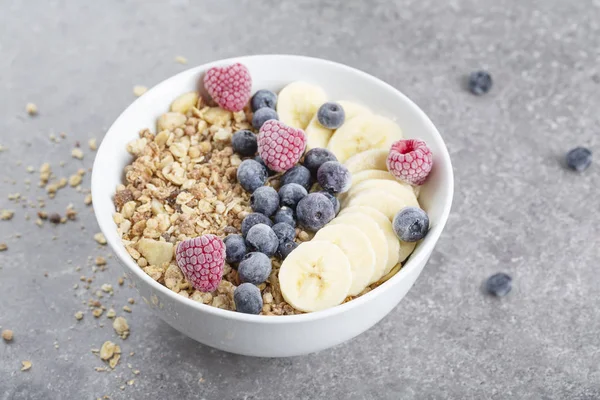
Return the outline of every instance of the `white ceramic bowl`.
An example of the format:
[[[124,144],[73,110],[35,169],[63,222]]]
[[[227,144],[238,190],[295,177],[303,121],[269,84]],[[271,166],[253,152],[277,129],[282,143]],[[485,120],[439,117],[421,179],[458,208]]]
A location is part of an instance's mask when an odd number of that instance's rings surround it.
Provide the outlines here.
[[[423,111],[399,91],[375,77],[347,66],[324,60],[299,56],[279,55],[259,55],[223,60],[193,68],[169,78],[151,89],[132,104],[122,113],[108,131],[97,153],[92,176],[93,203],[98,223],[108,242],[122,264],[127,275],[145,301],[160,318],[179,331],[203,344],[229,352],[245,355],[271,357],[295,356],[322,350],[349,340],[373,326],[394,308],[410,289],[425,266],[445,225],[450,211],[453,194],[453,173],[448,151],[438,131]],[[157,117],[168,110],[172,100],[182,93],[198,89],[203,74],[208,68],[240,61],[249,68],[253,81],[253,91],[264,88],[277,91],[292,81],[303,80],[317,84],[325,89],[330,99],[353,101],[367,106],[377,113],[395,119],[408,138],[419,138],[425,140],[431,148],[434,159],[434,168],[420,195],[421,206],[428,212],[431,223],[429,234],[417,247],[406,264],[393,278],[374,290],[352,301],[336,307],[313,313],[289,316],[260,316],[243,314],[211,307],[178,295],[147,276],[128,254],[120,240],[112,216],[115,211],[112,199],[117,185],[123,181],[123,168],[133,160],[125,149],[128,142],[137,137],[139,130],[145,128],[155,129]]]

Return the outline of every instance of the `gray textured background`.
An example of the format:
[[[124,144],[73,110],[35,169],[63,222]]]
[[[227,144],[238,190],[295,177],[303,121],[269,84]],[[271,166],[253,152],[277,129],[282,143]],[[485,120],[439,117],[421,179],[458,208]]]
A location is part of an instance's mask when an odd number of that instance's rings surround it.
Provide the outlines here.
[[[0,399],[93,399],[108,394],[112,399],[187,398],[226,399],[438,399],[600,399],[600,314],[598,194],[600,170],[597,164],[581,176],[562,169],[562,154],[575,145],[587,145],[599,153],[600,55],[600,1],[545,0],[395,1],[285,1],[16,1],[0,0],[0,144],[8,149],[0,154],[0,208],[16,209],[14,220],[0,222],[0,237],[10,248],[0,254],[0,325],[15,331],[15,340],[9,344],[0,341]],[[24,167],[49,161],[60,178],[92,164],[93,156],[85,144],[92,135],[99,138],[120,112],[133,100],[132,87],[136,84],[151,86],[182,69],[220,58],[253,53],[288,53],[323,57],[360,68],[391,83],[417,102],[430,116],[444,136],[453,159],[456,176],[456,196],[449,224],[426,270],[402,303],[379,325],[347,344],[310,356],[280,360],[246,358],[219,352],[193,342],[154,317],[144,305],[136,303],[128,317],[132,334],[125,342],[116,337],[105,315],[96,321],[83,304],[91,292],[71,289],[81,275],[92,276],[87,256],[106,255],[110,250],[98,247],[91,237],[98,230],[91,209],[83,205],[83,195],[70,188],[63,189],[45,208],[62,212],[70,201],[80,213],[78,222],[40,228],[24,217],[37,211],[8,201],[7,194],[19,192],[32,201],[45,193],[37,187],[38,173],[29,176]],[[119,310],[135,292],[116,283],[121,268],[110,259],[107,271],[95,273],[94,289],[107,282],[116,287],[114,296],[103,301]],[[478,98],[463,91],[463,75],[480,66],[491,70],[496,84],[490,95]],[[501,270],[514,275],[514,291],[501,301],[481,294],[481,284],[488,275]],[[89,351],[110,339],[121,344],[125,356],[111,373],[93,371],[103,363]],[[70,151],[79,139],[86,154],[83,162],[70,157]],[[36,102],[41,113],[33,119],[24,112],[26,102]],[[66,132],[69,137],[57,145],[48,140],[50,132]],[[21,359],[34,362],[30,372],[19,371]],[[173,62],[177,54],[189,58],[188,67]],[[77,310],[87,311],[81,323],[72,316]],[[122,390],[118,387],[134,377],[136,382]],[[126,363],[142,372],[135,378]],[[32,178],[30,191],[22,181]],[[89,173],[82,186],[89,189]]]

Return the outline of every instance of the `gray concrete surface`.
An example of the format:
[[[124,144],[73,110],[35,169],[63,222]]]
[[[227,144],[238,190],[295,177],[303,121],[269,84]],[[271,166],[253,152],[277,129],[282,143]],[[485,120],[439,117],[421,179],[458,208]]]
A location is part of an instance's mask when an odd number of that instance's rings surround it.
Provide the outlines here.
[[[0,144],[7,149],[0,154],[0,208],[16,210],[13,220],[0,222],[0,240],[10,247],[0,254],[0,326],[14,330],[15,339],[9,344],[0,341],[0,399],[93,399],[106,395],[113,399],[189,398],[222,399],[600,399],[600,313],[598,196],[600,184],[598,163],[581,176],[565,170],[560,162],[564,152],[577,145],[587,145],[599,154],[600,54],[600,1],[455,0],[351,1],[218,1],[0,1]],[[404,301],[379,325],[347,344],[310,356],[279,360],[246,358],[219,352],[193,342],[154,317],[143,304],[134,304],[130,315],[120,309],[136,291],[116,284],[122,270],[111,258],[106,271],[93,274],[87,257],[109,254],[91,239],[97,228],[91,209],[83,205],[83,195],[68,187],[47,203],[46,210],[63,212],[69,202],[79,211],[78,221],[56,226],[34,224],[36,209],[9,202],[7,194],[18,192],[33,202],[45,193],[37,187],[38,174],[28,174],[25,166],[50,162],[58,178],[91,166],[94,155],[85,145],[89,137],[100,137],[115,118],[133,99],[132,88],[136,83],[150,86],[187,67],[174,62],[176,55],[188,57],[190,66],[225,57],[256,53],[293,53],[327,58],[357,67],[388,81],[415,100],[431,117],[446,138],[456,172],[456,194],[452,216],[428,267]],[[84,304],[104,282],[115,286],[115,295],[101,300],[128,318],[132,334],[126,341],[116,337],[105,315],[96,320]],[[463,91],[463,75],[478,67],[488,68],[496,81],[492,93],[479,99]],[[501,301],[481,293],[483,279],[500,270],[514,275],[514,290]],[[89,349],[100,347],[105,340],[113,340],[123,347],[122,361],[113,372],[96,372],[93,368],[104,364]],[[82,162],[69,156],[77,140],[86,154]],[[40,115],[31,119],[24,110],[26,102],[37,103]],[[91,292],[83,289],[79,276],[95,276]],[[49,134],[64,131],[68,137],[57,144],[49,141]],[[26,372],[19,371],[21,360],[31,360],[34,366]],[[86,312],[80,323],[73,316],[78,309]],[[82,186],[89,189],[89,173]],[[23,182],[32,179],[30,190]]]

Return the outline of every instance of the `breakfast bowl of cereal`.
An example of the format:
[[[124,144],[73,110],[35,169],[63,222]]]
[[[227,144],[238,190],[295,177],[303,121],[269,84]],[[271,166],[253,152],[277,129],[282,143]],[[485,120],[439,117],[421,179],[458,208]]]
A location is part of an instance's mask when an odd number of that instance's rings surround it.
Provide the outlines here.
[[[92,196],[96,218],[107,240],[142,299],[169,325],[200,343],[229,352],[250,356],[281,357],[305,354],[332,347],[359,335],[385,317],[408,292],[425,266],[447,221],[453,197],[453,173],[448,151],[437,129],[421,109],[395,88],[366,73],[341,64],[309,57],[281,55],[261,55],[222,60],[190,69],[161,82],[141,96],[120,115],[108,131],[98,151],[92,173]]]

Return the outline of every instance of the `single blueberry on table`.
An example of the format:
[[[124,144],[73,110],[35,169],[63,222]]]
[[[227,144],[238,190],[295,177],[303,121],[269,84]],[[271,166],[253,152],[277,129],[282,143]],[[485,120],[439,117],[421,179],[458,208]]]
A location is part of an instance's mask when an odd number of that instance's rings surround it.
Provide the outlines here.
[[[258,252],[252,252],[247,254],[239,264],[238,269],[238,275],[241,282],[247,282],[258,285],[266,281],[271,273],[272,267],[270,258],[265,254]]]
[[[333,102],[327,102],[320,107],[317,113],[317,119],[320,124],[324,127],[330,129],[337,129],[344,123],[345,119],[345,112],[341,105],[337,103]]]
[[[252,111],[255,112],[259,109],[267,107],[275,110],[277,102],[277,95],[271,91],[265,89],[261,89],[255,93],[252,97],[250,102]]]
[[[500,297],[504,296],[509,293],[512,287],[512,278],[508,275],[504,273],[496,273],[488,278],[485,284],[486,291],[492,295]]]
[[[336,156],[330,151],[324,148],[313,148],[306,153],[304,159],[303,164],[310,172],[314,179],[316,178],[319,167],[324,163],[328,161],[338,161]]]
[[[321,191],[317,192],[322,194],[329,199],[334,207],[335,216],[336,215],[339,213],[340,209],[340,203],[336,196],[331,193],[327,191]]]
[[[332,193],[344,193],[350,189],[352,181],[352,175],[346,167],[337,161],[327,161],[321,165],[317,173],[317,179],[322,188]]]
[[[290,183],[283,186],[279,189],[280,205],[285,206],[295,209],[299,201],[305,197],[308,193],[306,189],[302,186],[296,183]]]
[[[241,186],[247,191],[251,193],[259,187],[263,186],[267,179],[267,172],[266,168],[256,161],[251,159],[246,159],[238,166],[237,173],[237,179]]]
[[[309,190],[311,185],[311,174],[309,170],[304,166],[300,165],[296,165],[284,173],[280,179],[280,185],[283,186],[289,183],[296,183],[302,186],[307,190]]]
[[[429,218],[425,211],[417,207],[405,207],[396,214],[392,222],[393,229],[399,239],[406,242],[415,242],[423,238],[427,235],[429,228]]]
[[[321,228],[335,217],[335,212],[333,204],[327,197],[320,193],[315,192],[309,194],[298,203],[296,211],[298,222],[308,230],[315,232]]]
[[[283,205],[276,213],[273,218],[274,223],[284,223],[288,224],[293,227],[296,227],[296,222],[294,214],[294,210],[288,207],[284,206]]]
[[[257,110],[254,114],[252,120],[252,125],[256,130],[260,129],[265,122],[269,120],[278,120],[278,115],[276,111],[270,108],[265,107]]]
[[[592,153],[589,149],[582,147],[576,147],[567,153],[566,158],[566,163],[569,168],[578,172],[582,172],[588,168],[591,164],[592,160]]]
[[[282,260],[284,260],[292,251],[298,247],[297,243],[293,241],[289,241],[280,244],[277,251],[277,257]]]
[[[260,314],[263,306],[263,301],[260,290],[254,285],[250,283],[241,283],[234,291],[234,302],[236,306],[236,311],[239,312],[249,314]]]
[[[245,241],[242,235],[234,234],[227,236],[224,240],[226,251],[226,263],[232,264],[239,263],[247,253],[247,249]]]
[[[274,188],[267,186],[263,186],[256,189],[252,194],[250,198],[250,202],[252,210],[259,213],[263,214],[268,217],[272,216],[279,208],[279,196],[277,192]]]
[[[251,251],[255,251],[263,253],[270,257],[274,255],[279,245],[279,240],[277,236],[270,226],[265,224],[257,224],[250,228],[246,236],[246,242],[248,247]]]
[[[281,222],[274,224],[272,228],[279,240],[279,244],[289,241],[293,241],[295,237],[295,228],[290,225],[286,223]]]
[[[239,130],[232,135],[232,147],[235,152],[243,156],[254,156],[257,151],[257,137],[254,133],[249,130]]]
[[[250,229],[255,225],[260,224],[264,224],[272,227],[272,222],[268,217],[263,214],[259,213],[249,213],[244,219],[241,224],[242,236],[246,237]]]
[[[256,156],[255,158],[254,156],[254,160],[264,167],[266,169],[268,176],[272,176],[276,174],[277,172],[272,170],[267,167],[264,161],[260,156]]]
[[[486,93],[491,89],[493,82],[491,76],[488,72],[484,71],[475,71],[470,74],[468,82],[469,89],[473,95],[482,95]]]

